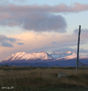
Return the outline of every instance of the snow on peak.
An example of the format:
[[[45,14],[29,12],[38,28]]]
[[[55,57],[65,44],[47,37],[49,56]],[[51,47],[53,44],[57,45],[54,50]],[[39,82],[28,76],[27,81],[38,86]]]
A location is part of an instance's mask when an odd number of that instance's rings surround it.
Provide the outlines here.
[[[65,53],[69,54],[72,54],[72,51],[68,51]]]
[[[72,55],[66,56],[65,59],[72,59],[76,58],[77,54],[76,56],[76,53],[72,53]]]
[[[52,58],[48,55],[49,54],[45,52],[41,52],[31,53],[22,52],[18,52],[14,54],[13,53],[11,57],[9,57],[9,60],[13,61],[16,60],[31,60],[32,59],[33,60],[38,59],[45,60],[50,59]]]

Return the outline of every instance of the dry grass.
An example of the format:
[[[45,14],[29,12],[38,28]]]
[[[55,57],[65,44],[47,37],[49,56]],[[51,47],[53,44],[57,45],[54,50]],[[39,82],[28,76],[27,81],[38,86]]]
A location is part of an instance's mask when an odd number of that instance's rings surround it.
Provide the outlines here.
[[[76,89],[82,89],[80,90],[76,90],[79,91],[88,91],[87,86],[88,88],[88,69],[79,69],[78,73],[75,72],[75,69],[65,68],[64,69],[58,68],[28,68],[6,67],[1,67],[0,70],[0,87],[6,87],[10,86],[8,87],[14,86],[14,87],[13,91],[60,91],[58,90],[63,91],[74,91]],[[58,78],[58,74],[62,72],[66,74],[66,76],[64,77]],[[2,90],[3,91],[2,88],[0,91]]]

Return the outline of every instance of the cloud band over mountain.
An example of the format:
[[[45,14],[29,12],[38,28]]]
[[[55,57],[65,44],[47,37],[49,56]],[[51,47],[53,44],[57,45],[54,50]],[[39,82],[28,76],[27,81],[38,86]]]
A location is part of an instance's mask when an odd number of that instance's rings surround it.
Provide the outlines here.
[[[18,26],[22,27],[27,30],[30,30],[40,32],[52,31],[57,32],[65,32],[66,30],[67,24],[63,16],[59,15],[59,13],[66,13],[64,12],[68,13],[71,12],[71,13],[86,11],[88,10],[88,6],[87,4],[83,4],[77,3],[72,6],[70,6],[63,4],[58,5],[54,6],[45,5],[41,6],[37,5],[24,6],[10,5],[4,6],[0,6],[0,25],[4,25],[12,27],[13,26]]]

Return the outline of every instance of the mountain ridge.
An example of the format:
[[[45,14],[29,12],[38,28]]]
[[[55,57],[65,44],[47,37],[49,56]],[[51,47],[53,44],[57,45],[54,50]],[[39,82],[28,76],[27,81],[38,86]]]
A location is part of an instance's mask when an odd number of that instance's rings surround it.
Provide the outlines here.
[[[69,51],[65,53],[64,52],[64,56],[60,58],[56,57],[57,58],[53,57],[54,53],[53,55],[49,54],[46,52],[39,52],[33,53],[19,52],[16,53],[11,55],[11,56],[4,60],[5,61],[0,62],[0,65],[5,65],[14,66],[12,65],[19,66],[25,66],[40,67],[55,67],[58,66],[58,67],[62,66],[60,67],[69,66],[67,67],[71,66],[72,67],[76,65],[76,53]],[[80,61],[81,64],[79,65],[82,65],[87,64],[88,66],[88,58],[81,58]],[[57,53],[57,54],[54,55],[61,55]]]

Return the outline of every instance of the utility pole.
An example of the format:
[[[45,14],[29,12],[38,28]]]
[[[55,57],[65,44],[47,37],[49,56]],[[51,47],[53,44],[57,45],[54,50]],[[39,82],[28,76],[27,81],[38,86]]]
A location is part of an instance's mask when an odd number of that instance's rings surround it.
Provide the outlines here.
[[[79,28],[78,37],[77,50],[77,55],[76,68],[76,72],[78,72],[79,64],[79,55],[80,43],[80,39],[81,29],[81,25],[79,25]]]

